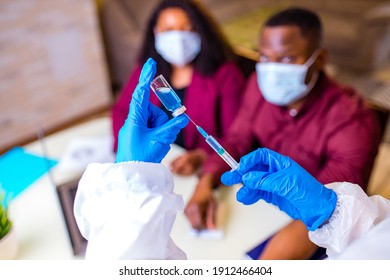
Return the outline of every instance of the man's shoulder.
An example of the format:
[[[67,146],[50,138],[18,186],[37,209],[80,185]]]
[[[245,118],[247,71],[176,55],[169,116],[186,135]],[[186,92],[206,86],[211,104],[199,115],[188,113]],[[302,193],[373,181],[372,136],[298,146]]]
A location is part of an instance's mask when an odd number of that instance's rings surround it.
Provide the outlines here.
[[[325,89],[324,100],[328,101],[324,102],[327,110],[327,117],[333,117],[334,120],[340,122],[345,120],[349,120],[354,118],[358,119],[357,116],[361,117],[368,114],[372,114],[373,110],[369,106],[367,102],[360,92],[350,85],[341,84],[329,79],[328,81],[329,85]]]
[[[358,90],[351,85],[344,84],[337,82],[331,78],[325,76],[325,82],[323,99],[327,99],[331,104],[333,108],[344,108],[344,106],[348,106],[348,108],[356,110],[365,110],[367,107],[367,102]]]

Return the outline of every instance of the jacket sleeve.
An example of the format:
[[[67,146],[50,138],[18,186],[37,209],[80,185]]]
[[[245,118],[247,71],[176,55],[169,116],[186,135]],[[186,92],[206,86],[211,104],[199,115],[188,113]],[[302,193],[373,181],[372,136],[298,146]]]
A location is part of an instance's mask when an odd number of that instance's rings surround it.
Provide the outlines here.
[[[170,235],[177,211],[183,209],[183,198],[173,192],[173,176],[164,165],[160,164],[141,162],[124,162],[122,163],[107,163],[103,164],[93,163],[88,166],[79,183],[74,205],[74,215],[81,233],[88,241],[86,259],[140,259],[144,260],[151,259],[186,259],[185,253],[178,248],[171,239]]]
[[[337,205],[328,222],[321,227],[314,231],[309,232],[309,236],[310,240],[319,246],[326,248],[328,257],[333,258],[337,258],[353,243],[366,235],[376,226],[390,215],[390,201],[382,197],[377,195],[369,197],[363,191],[360,186],[353,184],[344,182],[342,183],[333,183],[326,186],[332,189],[336,192],[338,198]]]

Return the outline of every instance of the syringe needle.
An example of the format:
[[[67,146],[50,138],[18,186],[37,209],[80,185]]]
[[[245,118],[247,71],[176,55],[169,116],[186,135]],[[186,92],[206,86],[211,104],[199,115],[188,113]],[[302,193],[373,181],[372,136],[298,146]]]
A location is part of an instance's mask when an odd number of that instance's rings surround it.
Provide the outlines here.
[[[206,140],[206,143],[223,159],[233,170],[238,168],[238,164],[230,154],[224,150],[224,148],[218,143],[216,139],[210,135],[207,134],[205,130],[202,130],[204,129],[197,125],[196,126],[197,129]]]
[[[187,116],[193,124],[197,127],[196,123],[187,115],[189,114],[186,114]]]
[[[233,170],[238,168],[238,164],[231,155],[224,150],[222,146],[218,143],[216,139],[215,139],[210,135],[208,135],[204,129],[196,124],[186,113],[187,116],[190,120],[195,126],[198,131],[205,139],[207,144],[225,161]]]
[[[206,140],[208,136],[209,138],[209,135],[199,126],[187,115],[192,123],[194,124],[197,129]]]

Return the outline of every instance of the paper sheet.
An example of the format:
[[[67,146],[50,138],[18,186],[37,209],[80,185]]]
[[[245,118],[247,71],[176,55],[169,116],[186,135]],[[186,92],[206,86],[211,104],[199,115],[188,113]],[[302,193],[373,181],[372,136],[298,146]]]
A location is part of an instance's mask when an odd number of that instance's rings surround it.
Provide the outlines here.
[[[113,141],[112,136],[100,136],[98,137],[78,137],[71,140],[64,153],[61,157],[58,167],[61,171],[66,172],[78,172],[83,173],[88,164],[93,162],[97,163],[101,163],[114,162],[115,158],[115,155],[112,149]]]
[[[189,236],[194,238],[198,238],[206,240],[222,240],[224,237],[224,231],[221,229],[217,229],[211,230],[207,229],[199,230],[193,229],[191,228],[188,233]]]

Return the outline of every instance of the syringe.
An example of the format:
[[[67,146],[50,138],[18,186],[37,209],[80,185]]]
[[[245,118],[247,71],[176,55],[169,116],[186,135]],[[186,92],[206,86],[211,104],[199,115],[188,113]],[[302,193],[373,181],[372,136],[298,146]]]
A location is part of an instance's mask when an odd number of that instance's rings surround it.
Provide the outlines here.
[[[233,157],[227,152],[225,150],[217,141],[213,136],[207,134],[204,129],[197,125],[190,119],[192,123],[196,126],[197,129],[205,139],[209,146],[227,163],[233,170],[237,168],[239,164],[235,161]]]

